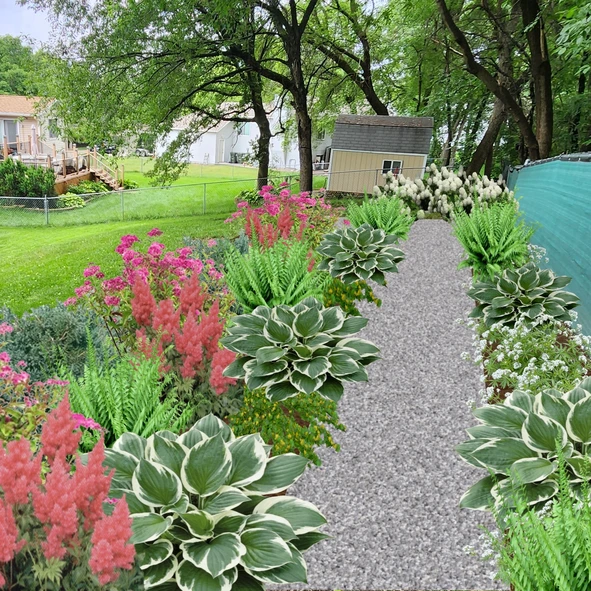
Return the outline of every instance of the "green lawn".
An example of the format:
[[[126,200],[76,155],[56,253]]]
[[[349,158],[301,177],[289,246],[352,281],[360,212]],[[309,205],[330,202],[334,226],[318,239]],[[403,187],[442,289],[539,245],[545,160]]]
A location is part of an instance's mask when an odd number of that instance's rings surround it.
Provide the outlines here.
[[[107,277],[116,275],[121,270],[120,257],[114,250],[123,234],[135,234],[147,241],[146,232],[156,226],[165,233],[157,239],[171,249],[181,247],[183,237],[218,237],[230,235],[230,228],[224,224],[225,214],[209,214],[200,216],[144,221],[120,222],[69,227],[13,228],[0,228],[0,307],[6,305],[19,314],[34,307],[63,301],[74,294],[74,289],[83,282],[82,272],[89,263],[100,264]]]

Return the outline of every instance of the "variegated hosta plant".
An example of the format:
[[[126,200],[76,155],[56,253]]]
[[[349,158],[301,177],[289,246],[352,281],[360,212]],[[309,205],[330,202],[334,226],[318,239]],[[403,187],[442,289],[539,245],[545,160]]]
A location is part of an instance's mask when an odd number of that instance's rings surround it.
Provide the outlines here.
[[[494,505],[500,511],[505,501],[507,507],[515,507],[514,494],[519,487],[525,492],[527,503],[538,510],[558,493],[558,444],[563,451],[573,494],[580,495],[582,481],[591,479],[591,463],[588,456],[591,451],[591,378],[586,378],[576,387],[565,394],[551,388],[532,396],[516,389],[502,404],[488,405],[474,410],[474,414],[481,424],[467,430],[470,440],[458,445],[456,450],[465,461],[474,466],[488,470],[490,474],[473,485],[463,496],[459,506],[484,511]]]
[[[399,239],[395,234],[387,234],[382,230],[373,228],[366,223],[356,228],[350,227],[341,229],[326,235],[316,251],[324,258],[319,262],[318,269],[328,270],[332,277],[341,279],[347,285],[361,280],[365,281],[370,279],[381,285],[386,285],[385,273],[398,271],[397,264],[404,259],[404,253],[393,246]]]
[[[500,275],[495,276],[494,280],[476,282],[472,288],[468,291],[468,295],[479,302],[470,315],[474,318],[483,318],[487,327],[499,323],[513,328],[518,318],[524,318],[526,324],[546,314],[557,321],[571,321],[569,311],[578,305],[579,299],[576,295],[562,289],[572,280],[568,276],[555,276],[550,269],[541,270],[531,262],[515,270],[506,270]]]
[[[314,505],[290,496],[268,496],[283,491],[301,476],[308,462],[305,458],[291,453],[269,457],[270,446],[266,446],[258,433],[236,438],[230,428],[211,413],[199,421],[188,431],[179,436],[163,430],[146,439],[131,433],[125,433],[106,454],[106,465],[115,469],[110,495],[116,498],[125,495],[131,513],[133,536],[140,567],[144,571],[144,588],[162,591],[262,591],[265,584],[306,582],[307,574],[302,552],[327,536],[317,529],[327,522]]]
[[[315,392],[337,403],[343,393],[343,382],[367,381],[368,377],[365,366],[378,359],[379,349],[369,341],[352,337],[369,322],[364,317],[347,317],[339,307],[325,308],[316,298],[307,298],[295,306],[257,307],[252,313],[236,316],[226,336],[219,341],[226,347],[240,356],[224,372],[225,377],[244,378],[249,389],[266,388],[268,398],[273,401],[280,401],[298,394]]]

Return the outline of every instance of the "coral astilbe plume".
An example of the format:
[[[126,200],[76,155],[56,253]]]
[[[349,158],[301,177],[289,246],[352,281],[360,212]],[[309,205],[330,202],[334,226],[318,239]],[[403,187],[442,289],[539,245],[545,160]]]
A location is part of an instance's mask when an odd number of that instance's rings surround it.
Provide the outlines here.
[[[133,565],[135,554],[135,547],[127,543],[132,534],[131,526],[132,522],[127,504],[124,500],[117,502],[112,516],[104,516],[96,525],[91,539],[92,549],[89,564],[93,572],[98,575],[99,583],[103,585],[117,580],[119,575],[116,569],[130,569]]]
[[[156,302],[154,297],[151,292],[149,284],[144,278],[135,282],[132,289],[133,296],[131,300],[131,306],[133,317],[140,326],[145,326],[149,325],[153,312],[156,306]]]
[[[40,578],[46,564],[52,564],[52,581],[58,586],[50,588],[72,588],[72,581],[64,584],[74,570],[77,588],[95,589],[97,585],[115,581],[120,573],[119,569],[129,569],[133,566],[134,546],[129,544],[131,533],[128,508],[125,500],[120,501],[113,518],[107,517],[103,509],[110,488],[111,474],[106,474],[103,465],[105,458],[104,447],[102,439],[88,455],[84,464],[79,457],[74,465],[72,458],[77,452],[77,446],[81,434],[71,414],[67,394],[57,408],[50,412],[43,427],[40,450],[33,456],[29,441],[23,438],[0,447],[0,586],[8,584],[9,588],[32,590],[46,588]],[[104,562],[92,560],[87,564],[79,562],[90,553],[90,544],[107,540],[110,550],[108,567]]]

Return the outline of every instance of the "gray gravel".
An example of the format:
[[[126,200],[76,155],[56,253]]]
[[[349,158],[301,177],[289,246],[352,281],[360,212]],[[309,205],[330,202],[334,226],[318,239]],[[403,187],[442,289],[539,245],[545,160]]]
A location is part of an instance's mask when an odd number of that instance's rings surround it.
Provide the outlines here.
[[[337,435],[342,451],[321,450],[322,467],[310,469],[288,493],[315,503],[329,520],[325,530],[334,538],[320,543],[304,554],[308,565],[308,584],[298,588],[324,590],[475,590],[504,588],[489,580],[489,565],[464,553],[463,547],[477,543],[479,523],[492,524],[483,513],[458,509],[459,499],[464,490],[482,475],[462,461],[454,453],[454,446],[465,439],[464,429],[474,423],[466,401],[476,398],[480,387],[478,367],[459,358],[462,352],[472,350],[470,330],[454,321],[466,315],[472,304],[463,287],[470,279],[469,269],[456,270],[463,253],[447,222],[439,220],[418,220],[413,226],[407,241],[400,244],[406,255],[398,273],[388,277],[388,287],[374,289],[383,302],[381,309],[365,303],[361,311],[370,321],[362,336],[379,345],[384,359],[369,366],[370,383],[350,385],[340,403],[340,416],[348,431]]]

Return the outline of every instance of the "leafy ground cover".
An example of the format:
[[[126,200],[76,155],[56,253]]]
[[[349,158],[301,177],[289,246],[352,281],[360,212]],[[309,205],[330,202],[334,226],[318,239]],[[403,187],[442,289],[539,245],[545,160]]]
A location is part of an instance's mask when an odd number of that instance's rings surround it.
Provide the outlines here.
[[[79,284],[82,273],[89,263],[100,262],[107,273],[114,274],[119,256],[114,252],[121,234],[135,233],[142,236],[156,225],[164,231],[163,242],[170,249],[181,247],[184,236],[201,237],[213,237],[230,236],[232,231],[224,222],[225,214],[175,217],[154,221],[117,222],[60,228],[0,228],[0,268],[3,278],[0,284],[0,304],[8,306],[17,313],[45,304],[54,304],[59,301],[65,301]]]

